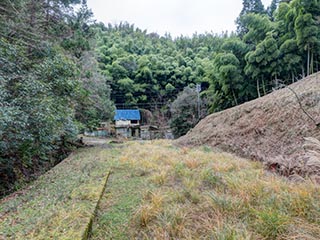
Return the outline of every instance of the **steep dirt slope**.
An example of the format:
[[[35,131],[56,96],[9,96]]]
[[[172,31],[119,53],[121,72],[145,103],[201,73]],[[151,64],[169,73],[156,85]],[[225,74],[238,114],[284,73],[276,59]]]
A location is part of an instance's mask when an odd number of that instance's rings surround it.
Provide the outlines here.
[[[266,162],[269,167],[286,175],[291,175],[295,174],[304,175],[311,170],[312,172],[320,175],[320,166],[311,166],[306,154],[306,149],[304,148],[305,138],[310,137],[320,139],[320,126],[316,127],[320,120],[320,72],[305,79],[295,83],[286,88],[276,91],[266,96],[230,109],[210,115],[201,121],[194,129],[190,130],[187,134],[176,141],[177,144],[184,146],[191,146],[206,145],[235,153],[242,156],[257,160]],[[302,109],[301,106],[314,120],[310,119]],[[296,92],[297,96],[290,90],[291,89]],[[300,99],[301,107],[299,103],[297,97]]]

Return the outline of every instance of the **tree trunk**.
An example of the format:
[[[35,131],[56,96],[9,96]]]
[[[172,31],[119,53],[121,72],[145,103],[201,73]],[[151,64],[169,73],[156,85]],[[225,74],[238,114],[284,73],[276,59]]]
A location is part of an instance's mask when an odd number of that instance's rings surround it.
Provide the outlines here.
[[[310,68],[310,74],[313,74],[314,72],[314,55],[313,51],[311,51],[311,55]]]
[[[238,104],[234,90],[233,88],[232,91],[232,92],[234,100],[236,105],[238,105]]]
[[[311,75],[310,74],[310,48],[308,44],[307,53],[307,76]]]
[[[257,79],[257,90],[258,96],[260,99],[261,95],[260,92],[259,79]]]
[[[264,79],[262,79],[262,83],[263,91],[264,95],[266,95],[266,88]]]

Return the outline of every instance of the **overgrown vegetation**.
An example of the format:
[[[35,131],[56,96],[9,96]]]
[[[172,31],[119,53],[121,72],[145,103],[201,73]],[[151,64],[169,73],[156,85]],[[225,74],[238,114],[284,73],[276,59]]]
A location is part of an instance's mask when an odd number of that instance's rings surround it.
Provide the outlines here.
[[[107,238],[118,239],[227,239],[317,239],[320,233],[320,217],[319,213],[320,205],[319,185],[309,180],[302,182],[292,182],[270,173],[264,171],[261,163],[248,161],[226,154],[215,153],[206,147],[195,149],[173,147],[170,142],[162,141],[143,143],[131,143],[126,145],[119,156],[119,160],[113,168],[113,176],[108,185],[107,191],[99,207],[97,218],[93,225],[93,233],[90,239],[103,239]]]
[[[206,107],[207,109],[206,102],[200,98],[200,93],[193,87],[188,87],[183,88],[184,89],[171,104],[170,109],[171,115],[170,126],[175,137],[176,138],[184,135],[200,121],[207,114]]]
[[[238,158],[228,154],[214,152],[209,148],[204,146],[196,149],[177,148],[167,141],[155,141],[153,142],[130,142],[116,147],[106,144],[96,147],[79,151],[38,179],[32,186],[5,199],[0,204],[0,238],[9,239],[80,239],[85,232],[93,216],[97,201],[101,194],[108,172],[111,172],[105,193],[100,201],[96,217],[93,222],[90,239],[211,239],[317,239],[320,233],[320,193],[319,185],[309,180],[294,182],[265,171],[261,163]]]

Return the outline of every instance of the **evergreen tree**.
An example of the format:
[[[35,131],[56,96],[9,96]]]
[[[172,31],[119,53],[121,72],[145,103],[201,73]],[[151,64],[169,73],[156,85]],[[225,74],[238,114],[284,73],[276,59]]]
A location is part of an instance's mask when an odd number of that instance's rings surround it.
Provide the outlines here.
[[[272,0],[272,1],[269,7],[267,8],[267,12],[271,20],[274,20],[274,14],[277,9],[279,4],[279,0]]]
[[[249,13],[252,13],[261,14],[265,12],[265,10],[261,0],[243,0],[243,7],[240,14],[240,17],[245,15]]]
[[[265,14],[266,12],[263,5],[261,0],[243,0],[243,7],[241,11],[239,16],[236,21],[237,27],[237,31],[238,35],[242,38],[247,32],[247,28],[246,27],[243,23],[243,17],[250,13],[261,14]]]
[[[238,98],[239,90],[241,89],[241,85],[243,80],[241,75],[240,62],[234,54],[230,53],[220,53],[215,57],[214,64],[217,78],[223,92],[225,96],[226,95],[232,96],[233,101],[234,102],[230,103],[233,107],[234,106],[238,104]]]
[[[170,123],[170,126],[176,139],[179,137],[186,134],[190,129],[194,127],[205,114],[206,110],[206,107],[203,100],[198,101],[198,94],[195,88],[187,86],[183,90],[172,103],[170,107],[170,111],[172,116]],[[200,107],[200,116],[198,116],[198,107]]]
[[[319,25],[319,21],[318,19],[320,10],[319,2],[316,0],[307,1],[305,0],[296,0],[291,3],[294,8],[298,11],[298,15],[295,21],[295,30],[297,38],[297,42],[300,49],[306,52],[306,59],[307,59],[306,63],[307,75],[313,74],[314,70],[314,57],[318,48],[319,50],[320,43],[319,38],[320,32]]]
[[[267,33],[273,30],[273,26],[269,18],[265,15],[253,14],[251,13],[243,17],[243,21],[244,25],[248,30],[246,34],[243,37],[243,41],[253,48],[265,39],[267,35]]]
[[[90,19],[91,14],[84,4],[80,7],[80,0],[52,0],[46,1],[40,0],[5,0],[0,2],[0,96],[0,195],[10,190],[16,180],[24,179],[29,180],[35,171],[47,168],[62,160],[69,152],[81,126],[87,126],[90,121],[98,122],[98,120],[111,118],[112,104],[109,98],[110,90],[98,70],[98,64],[92,51],[94,34]],[[79,10],[73,11],[74,6]]]

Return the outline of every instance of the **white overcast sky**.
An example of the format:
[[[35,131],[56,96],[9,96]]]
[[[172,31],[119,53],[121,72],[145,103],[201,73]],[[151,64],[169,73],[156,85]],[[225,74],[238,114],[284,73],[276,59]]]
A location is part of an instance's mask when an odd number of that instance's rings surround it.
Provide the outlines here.
[[[201,33],[209,32],[220,33],[223,31],[232,31],[236,29],[234,22],[242,8],[242,0],[87,0],[87,4],[92,10],[97,21],[107,23],[117,23],[126,21],[143,30],[147,29],[148,32],[156,32],[161,35],[167,32],[171,34],[173,37],[183,35],[192,36],[194,32]],[[269,5],[272,0],[262,0],[265,7]]]

